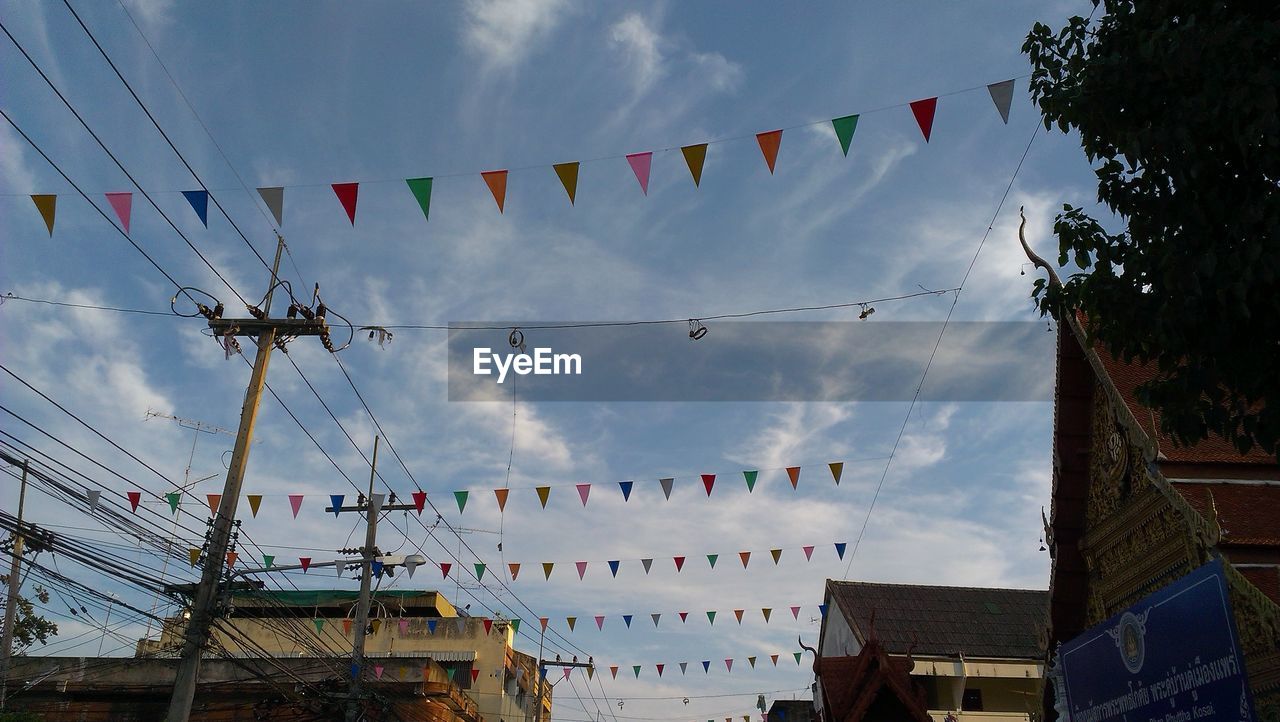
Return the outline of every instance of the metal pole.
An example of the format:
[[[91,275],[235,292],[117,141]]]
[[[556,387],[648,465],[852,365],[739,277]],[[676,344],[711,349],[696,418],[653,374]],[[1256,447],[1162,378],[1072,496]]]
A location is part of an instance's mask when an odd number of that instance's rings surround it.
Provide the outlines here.
[[[372,562],[376,555],[376,525],[379,511],[373,502],[376,474],[376,463],[380,437],[375,436],[368,495],[366,501],[367,523],[365,544],[362,550],[362,568],[360,592],[357,607],[352,656],[352,679],[349,689],[346,717],[347,722],[354,722],[359,719],[363,710],[361,679],[363,674],[365,637],[371,601]]]
[[[542,659],[544,648],[545,630],[545,626],[543,626],[540,636],[538,657],[535,669],[536,681],[537,686],[536,713],[535,722],[541,722],[543,714],[543,689],[544,677]]]
[[[4,709],[8,675],[10,664],[20,582],[20,562],[23,552],[23,538],[20,531],[22,523],[29,462],[25,459],[22,466],[22,472],[16,528],[14,534],[12,558],[8,582],[8,594],[2,635],[0,635],[0,686],[0,710]]]
[[[239,428],[219,507],[215,518],[200,582],[185,633],[181,659],[176,674],[173,693],[166,718],[170,722],[187,722],[197,686],[202,650],[208,638],[219,590],[219,585],[252,440],[260,399],[275,338],[275,327],[268,326],[259,336],[257,354],[243,404]],[[264,312],[269,313],[283,247],[283,238],[279,236],[270,286],[266,297]]]

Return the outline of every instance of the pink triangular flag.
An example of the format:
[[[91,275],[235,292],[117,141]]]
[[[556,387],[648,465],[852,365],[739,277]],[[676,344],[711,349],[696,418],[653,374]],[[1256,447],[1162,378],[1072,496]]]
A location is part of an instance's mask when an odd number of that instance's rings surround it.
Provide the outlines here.
[[[801,608],[802,607],[796,606],[789,607],[793,614],[793,618],[798,619],[798,614]]]
[[[579,561],[575,563],[579,574],[580,580],[584,577],[588,562],[584,561]]]
[[[352,225],[354,225],[354,219],[356,211],[359,183],[333,183],[332,188],[342,205],[347,214]]]
[[[293,517],[296,519],[299,513],[301,504],[305,496],[301,494],[289,494],[289,501],[292,509]]]
[[[594,617],[597,624],[598,629],[602,630],[603,623],[605,618],[603,615],[598,615]]]
[[[626,158],[639,182],[644,194],[647,195],[647,190],[651,168],[652,152],[644,152],[642,153],[627,154]]]
[[[929,141],[937,103],[937,97],[915,101],[910,103],[911,109],[927,143]]]
[[[577,484],[576,487],[583,505],[585,508],[592,484],[586,483],[584,484]]]
[[[127,235],[130,231],[131,209],[132,196],[132,192],[110,192],[105,194],[109,203],[115,211]]]
[[[815,547],[811,545],[807,546],[804,546],[803,549],[806,556],[806,561],[811,560],[811,556],[813,551]]]

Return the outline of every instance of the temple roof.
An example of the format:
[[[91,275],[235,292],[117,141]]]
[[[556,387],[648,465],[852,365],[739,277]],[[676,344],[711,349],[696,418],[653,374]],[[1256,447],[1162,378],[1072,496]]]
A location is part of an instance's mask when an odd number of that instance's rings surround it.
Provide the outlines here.
[[[874,635],[891,654],[906,654],[910,650],[915,656],[953,656],[962,653],[968,657],[1038,659],[1043,656],[1040,639],[1045,626],[1049,597],[1048,591],[1036,590],[885,584],[827,580],[828,600],[850,623],[860,640],[865,642],[874,626]]]

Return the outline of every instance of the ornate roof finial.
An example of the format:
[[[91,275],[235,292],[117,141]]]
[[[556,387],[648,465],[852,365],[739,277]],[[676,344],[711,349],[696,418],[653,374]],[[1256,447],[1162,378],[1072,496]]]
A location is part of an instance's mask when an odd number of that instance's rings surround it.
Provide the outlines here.
[[[1024,231],[1027,221],[1024,212],[1024,207],[1020,207],[1019,212],[1021,219],[1018,233],[1020,242],[1027,257],[1036,266],[1042,268],[1048,273],[1049,279],[1049,285],[1053,287],[1061,287],[1062,284],[1054,268],[1040,256],[1032,250],[1026,240]]]

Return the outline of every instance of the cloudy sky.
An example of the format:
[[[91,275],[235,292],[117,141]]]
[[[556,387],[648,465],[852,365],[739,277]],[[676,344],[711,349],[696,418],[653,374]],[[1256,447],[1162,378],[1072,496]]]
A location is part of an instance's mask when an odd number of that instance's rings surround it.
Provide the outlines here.
[[[285,186],[283,275],[306,298],[317,281],[326,304],[360,325],[655,320],[864,301],[964,285],[952,320],[1037,322],[1016,241],[1017,208],[1027,207],[1029,240],[1048,252],[1054,208],[1094,203],[1093,177],[1074,137],[1040,131],[973,266],[966,274],[1036,126],[1020,46],[1031,24],[1089,12],[1089,3],[812,3],[795,8],[731,3],[576,4],[557,0],[478,0],[455,4],[188,4],[128,1],[74,6],[229,217],[211,206],[206,230],[180,192],[199,187],[62,4],[5,3],[3,23],[160,208],[154,209],[7,39],[0,41],[3,110],[114,220],[103,192],[134,191],[130,237],[170,275],[227,303],[264,293],[269,275],[231,223],[270,261],[274,222],[253,187]],[[908,402],[521,402],[518,379],[480,401],[448,400],[446,332],[400,329],[384,348],[360,335],[334,362],[315,339],[298,339],[274,359],[244,489],[266,497],[256,518],[243,502],[243,555],[330,558],[354,541],[355,519],[322,514],[328,495],[365,487],[377,421],[385,435],[378,466],[384,483],[404,497],[421,486],[444,517],[393,514],[380,529],[380,545],[455,565],[442,590],[475,613],[522,617],[521,648],[536,653],[537,616],[550,618],[554,652],[594,655],[602,674],[556,686],[556,719],[708,719],[751,713],[758,692],[772,699],[806,695],[809,663],[795,664],[796,636],[815,644],[824,579],[1046,588],[1049,560],[1039,551],[1040,509],[1049,502],[1051,405],[1047,402],[922,401],[907,418]],[[198,518],[206,493],[220,492],[229,435],[194,433],[147,410],[234,430],[249,370],[187,319],[75,309],[9,299],[0,310],[2,364],[173,481],[202,479],[182,505]],[[175,288],[8,125],[0,126],[1,291],[26,298],[167,312]],[[143,515],[165,525],[169,485],[5,373],[1,385],[3,442],[74,466],[118,508],[127,490],[143,491]],[[83,512],[36,492],[27,497],[27,518],[100,542],[100,551],[160,569],[160,558],[135,549]],[[874,317],[857,322],[858,307],[768,319],[854,323],[943,322],[954,295],[878,303]],[[1005,352],[944,336],[929,378],[955,378]],[[93,656],[104,639],[55,596],[48,608],[67,638],[53,653]],[[841,334],[796,347],[805,369],[839,364]],[[65,561],[61,571],[149,610],[152,600]],[[355,588],[355,582],[317,573],[274,576],[284,588]],[[147,627],[126,615],[101,647],[123,655]],[[700,188],[695,188],[678,147],[711,141]],[[985,85],[1016,78],[1010,120],[1002,122]],[[613,330],[607,353],[641,358],[651,330],[632,338]],[[940,96],[928,144],[906,103]],[[354,226],[328,185],[361,183]],[[582,161],[573,206],[550,165]],[[753,136],[785,128],[772,175]],[[501,215],[480,172],[511,169]],[[428,221],[403,179],[435,177]],[[847,158],[828,120],[861,113]],[[59,194],[53,238],[28,195]],[[647,196],[624,156],[653,151]],[[1052,378],[1051,349],[1027,355],[1027,377]],[[429,566],[394,587],[438,587],[441,571]],[[899,361],[917,379],[927,364],[929,344]],[[115,477],[40,433],[38,427],[122,474]],[[6,483],[0,508],[17,509],[16,483]],[[181,563],[165,572],[176,581],[195,576]],[[166,215],[208,261],[207,266],[164,219]],[[492,490],[511,488],[503,514]],[[574,485],[593,484],[585,509]],[[534,487],[553,486],[545,511]],[[296,520],[286,499],[306,495]],[[689,330],[681,324],[661,327],[680,340]],[[471,490],[462,514],[452,492]],[[784,468],[803,468],[794,490]],[[751,493],[741,471],[760,471]],[[845,463],[836,486],[827,463]],[[635,480],[628,502],[616,482]],[[675,478],[669,501],[657,480]],[[700,475],[717,474],[710,497]],[[701,342],[714,350],[716,322]],[[517,581],[500,571],[520,562]],[[177,528],[180,550],[193,536]],[[473,563],[489,565],[478,584]]]

